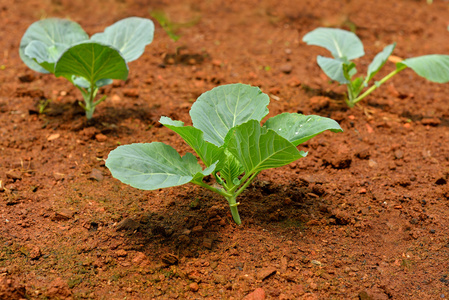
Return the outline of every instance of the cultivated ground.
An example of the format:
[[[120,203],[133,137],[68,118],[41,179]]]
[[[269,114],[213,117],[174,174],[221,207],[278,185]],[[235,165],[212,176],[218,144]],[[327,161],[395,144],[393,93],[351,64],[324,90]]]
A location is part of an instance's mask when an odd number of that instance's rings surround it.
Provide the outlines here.
[[[0,299],[243,299],[308,299],[441,299],[449,297],[448,235],[449,167],[449,85],[428,82],[406,69],[351,110],[344,105],[344,88],[329,81],[316,64],[316,55],[329,55],[326,50],[304,44],[301,40],[306,33],[321,25],[354,30],[364,43],[366,56],[357,60],[360,72],[364,72],[376,53],[392,42],[398,42],[393,55],[404,58],[434,53],[449,54],[449,3],[436,0],[430,5],[424,0],[373,1],[215,0],[204,1],[130,0],[79,1],[59,0],[0,0],[0,249]],[[104,162],[109,152],[121,144],[157,141],[168,143],[183,153],[191,150],[180,138],[158,123],[161,115],[189,123],[188,109],[200,94],[216,86],[236,82],[258,86],[271,97],[270,116],[286,111],[321,115],[338,120],[345,132],[322,134],[300,147],[310,155],[286,167],[260,173],[256,182],[239,198],[242,226],[234,225],[226,201],[210,192],[190,185],[148,192],[133,189],[112,178]],[[192,25],[179,28],[180,39],[175,43],[157,23],[154,41],[139,60],[131,63],[129,80],[106,87],[100,92],[109,96],[96,110],[93,122],[87,123],[77,102],[82,96],[66,80],[32,72],[22,63],[18,54],[20,38],[30,24],[44,17],[69,18],[79,23],[90,35],[128,16],[149,17],[153,11],[163,11],[172,22]],[[394,64],[389,62],[379,76],[393,71]]]

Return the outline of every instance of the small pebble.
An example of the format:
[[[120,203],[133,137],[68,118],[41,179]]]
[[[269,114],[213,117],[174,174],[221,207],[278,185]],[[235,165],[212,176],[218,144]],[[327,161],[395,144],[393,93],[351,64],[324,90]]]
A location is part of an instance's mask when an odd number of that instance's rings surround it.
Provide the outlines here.
[[[118,250],[114,253],[119,257],[126,257],[128,255],[127,251],[126,251],[122,249],[120,250]]]
[[[394,151],[394,157],[397,159],[402,159],[404,155],[403,151],[401,150],[398,150]]]
[[[440,125],[441,121],[439,118],[425,118],[421,120],[421,123],[424,125],[432,126],[436,126]]]
[[[135,256],[132,260],[133,263],[138,264],[142,262],[142,261],[146,259],[146,255],[145,254],[141,252],[137,252]]]
[[[6,177],[14,180],[17,180],[22,178],[22,173],[19,171],[15,170],[11,170],[6,173]]]
[[[265,291],[261,288],[258,288],[254,290],[254,291],[243,298],[245,300],[264,300],[266,297]]]
[[[213,239],[209,238],[204,238],[203,242],[203,246],[208,249],[210,249],[208,250],[212,249],[213,241]]]
[[[285,73],[286,74],[290,74],[292,71],[293,67],[292,65],[287,63],[288,64],[281,65],[280,68],[281,72]]]
[[[59,138],[60,136],[60,134],[56,133],[55,134],[51,134],[47,139],[49,141],[55,140]]]
[[[101,171],[97,169],[92,169],[91,173],[89,178],[93,180],[100,181],[102,181],[104,177],[105,176],[103,176]]]
[[[194,282],[189,285],[189,289],[194,292],[197,292],[199,290],[199,286],[198,283]]]
[[[99,133],[100,134],[95,135],[95,139],[99,142],[103,142],[107,140],[107,136],[103,134]]]

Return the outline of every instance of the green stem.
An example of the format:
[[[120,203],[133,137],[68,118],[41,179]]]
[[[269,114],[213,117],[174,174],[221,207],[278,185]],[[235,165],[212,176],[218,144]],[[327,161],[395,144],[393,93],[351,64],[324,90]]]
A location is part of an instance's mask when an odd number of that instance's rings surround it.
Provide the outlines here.
[[[239,196],[249,185],[260,172],[261,171],[254,173],[253,173],[250,178],[245,181],[244,185],[241,186],[235,194],[235,197]]]
[[[348,99],[347,97],[346,102],[349,107],[353,107],[353,100],[355,96],[354,96],[351,84],[350,82],[348,85],[347,83],[347,91]]]
[[[218,189],[207,184],[201,181],[193,181],[191,182],[200,186],[210,190],[221,195],[228,201],[233,219],[240,226],[241,222],[237,207],[239,203],[236,202],[236,194],[225,192],[224,190]]]
[[[213,187],[201,181],[192,181],[192,183],[193,183],[200,186],[210,190],[221,195],[226,198],[228,197],[232,197],[232,194],[225,191],[224,190]]]
[[[406,68],[406,66],[403,66],[399,67],[387,75],[375,84],[372,86],[361,95],[354,99],[350,99],[348,102],[349,107],[353,107],[355,104],[363,99],[379,87],[388,80],[398,73]]]
[[[97,90],[95,87],[91,86],[89,89],[88,97],[86,98],[85,99],[85,105],[86,117],[88,120],[92,119],[95,108],[95,105],[94,100]]]
[[[98,86],[97,88],[94,84],[89,88],[87,90],[79,86],[75,85],[81,92],[83,96],[84,101],[83,105],[80,101],[80,106],[84,109],[86,113],[86,117],[88,120],[92,119],[95,109],[96,105],[97,105],[106,99],[106,96],[104,96],[100,99],[94,103],[94,99],[98,91]]]
[[[104,96],[99,99],[99,100],[94,103],[94,107],[95,107],[106,99],[107,96],[105,94]]]
[[[240,204],[236,200],[236,199],[249,185],[260,172],[256,172],[251,175],[246,181],[243,181],[244,178],[242,178],[242,182],[245,182],[233,195],[232,197],[225,197],[228,201],[230,207],[231,213],[235,222],[239,225],[241,224],[240,216],[239,215],[237,206]]]
[[[239,203],[236,200],[236,195],[232,195],[234,196],[226,197],[226,198],[229,204],[232,216],[234,221],[239,225],[241,224],[241,220],[238,211],[238,207]]]
[[[240,186],[235,186],[231,189],[227,191],[213,187],[201,181],[191,181],[195,184],[210,190],[221,195],[226,198],[229,204],[232,216],[234,221],[239,225],[241,224],[241,220],[238,211],[237,207],[239,204],[236,199],[249,185],[260,172],[255,173],[246,175],[242,178],[241,182],[244,182],[236,192],[234,191]],[[217,179],[221,179],[219,176]]]

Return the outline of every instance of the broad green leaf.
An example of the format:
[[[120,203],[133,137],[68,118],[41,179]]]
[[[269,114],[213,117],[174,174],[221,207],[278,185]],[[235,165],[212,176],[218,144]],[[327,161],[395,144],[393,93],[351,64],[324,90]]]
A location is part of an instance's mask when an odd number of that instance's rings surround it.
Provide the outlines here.
[[[306,157],[306,153],[300,151],[289,141],[272,130],[270,130],[265,127],[261,127],[259,122],[255,120],[251,120],[231,130],[226,138],[227,144],[227,150],[237,158],[243,166],[246,174],[252,174],[267,169],[284,166],[302,157]]]
[[[56,61],[60,54],[67,48],[65,45],[57,43],[55,45],[48,47],[41,41],[33,41],[25,48],[24,52],[27,57],[32,59],[47,71],[44,73],[54,73],[54,66]]]
[[[55,66],[55,75],[58,77],[63,76],[71,81],[73,80],[73,76],[79,76],[85,79],[92,85],[103,79],[117,79],[126,80],[128,75],[128,67],[125,61],[119,52],[115,48],[95,42],[87,42],[73,46],[65,51],[58,60]]]
[[[215,145],[205,141],[203,137],[203,132],[198,129],[191,126],[184,126],[184,123],[180,121],[174,121],[167,117],[161,117],[159,122],[168,128],[174,131],[181,136],[186,143],[197,153],[200,158],[207,166],[211,166],[213,164],[218,161],[224,161],[225,157],[223,149],[218,147]]]
[[[329,57],[318,56],[317,58],[317,62],[320,67],[325,73],[328,77],[342,84],[347,84],[351,82],[346,78],[343,68],[344,64],[343,60],[328,58]]]
[[[289,141],[295,146],[299,145],[319,134],[327,130],[334,132],[341,132],[343,131],[337,122],[329,118],[313,115],[305,115],[294,113],[284,113],[268,119],[264,125],[265,128],[270,129]]]
[[[313,45],[320,46],[325,48],[331,52],[334,58],[345,58],[349,60],[361,57],[365,54],[364,51],[362,42],[360,40],[354,33],[344,30],[332,28],[318,28],[308,33],[303,37],[303,41],[309,45]]]
[[[393,51],[396,45],[396,43],[387,46],[379,53],[376,55],[374,59],[370,64],[368,68],[367,77],[368,77],[366,81],[367,82],[371,80],[384,65]]]
[[[219,170],[220,172],[220,176],[226,181],[227,185],[233,187],[231,186],[235,185],[234,180],[237,179],[238,181],[238,176],[239,176],[244,172],[244,168],[237,158],[228,151],[225,151],[226,155],[225,161],[224,162]]]
[[[260,122],[268,112],[267,106],[269,103],[269,97],[258,88],[242,84],[230,84],[217,87],[201,95],[193,105],[190,111],[190,115],[194,126],[203,132],[205,140],[219,147],[223,144],[226,136],[230,129],[251,120],[256,120]]]
[[[134,187],[145,190],[151,190],[181,185],[189,182],[193,180],[199,180],[213,171],[216,165],[213,165],[203,171],[197,160],[193,154],[189,153],[182,157],[171,146],[157,142],[142,144],[134,144],[121,146],[110,152],[105,164],[110,170],[113,176],[121,181]]]
[[[428,55],[412,58],[406,59],[396,64],[398,69],[404,66],[410,67],[412,69],[419,75],[431,81],[439,83],[445,83],[449,81],[449,55],[441,55],[436,54],[432,55]]]
[[[146,18],[134,17],[129,17],[121,20],[106,28],[104,32],[95,34],[91,38],[92,41],[96,41],[105,44],[110,45],[118,49],[123,56],[127,63],[137,59],[143,54],[145,47],[153,41],[154,31],[154,25],[152,21]]]
[[[22,38],[20,43],[19,54],[23,62],[30,68],[35,71],[43,73],[49,73],[49,71],[38,64],[33,58],[46,58],[50,64],[54,64],[62,52],[69,47],[75,44],[89,39],[87,34],[78,23],[68,20],[54,18],[51,18],[38,21],[29,26]],[[38,54],[35,52],[42,52],[43,48],[47,49],[48,55]],[[35,41],[40,42],[40,44],[29,45]],[[35,56],[31,57],[26,54],[39,55]],[[32,48],[36,47],[36,46],[40,48],[37,50]],[[30,45],[30,49],[26,50]]]

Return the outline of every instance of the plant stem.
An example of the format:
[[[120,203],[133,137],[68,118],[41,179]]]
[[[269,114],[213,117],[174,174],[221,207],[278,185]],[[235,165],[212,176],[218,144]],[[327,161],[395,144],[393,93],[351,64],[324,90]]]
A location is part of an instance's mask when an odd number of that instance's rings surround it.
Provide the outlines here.
[[[210,190],[221,195],[222,196],[226,198],[228,197],[232,197],[232,194],[225,191],[224,190],[213,187],[201,181],[192,181],[192,183],[193,183],[200,186]]]
[[[353,101],[354,97],[355,97],[353,92],[351,84],[347,84],[347,92],[348,98],[347,96],[346,102],[349,107],[353,107],[354,106]]]
[[[201,181],[193,181],[191,182],[200,186],[210,190],[221,195],[228,201],[233,219],[240,226],[241,222],[237,207],[239,203],[236,202],[236,197],[237,197],[235,193],[229,193],[211,186]]]
[[[260,172],[257,172],[252,174],[249,178],[244,181],[245,177],[243,179],[242,177],[242,182],[246,182],[230,197],[225,197],[228,201],[230,207],[231,213],[235,222],[239,225],[241,224],[240,216],[239,215],[237,206],[240,204],[236,200],[236,199],[249,185]]]
[[[237,206],[240,204],[236,201],[236,195],[233,195],[229,197],[225,197],[227,200],[229,204],[232,216],[234,221],[239,225],[241,224],[241,220],[239,215]]]
[[[191,181],[193,183],[210,190],[221,195],[226,198],[229,204],[232,216],[234,221],[239,225],[241,224],[241,220],[238,211],[237,206],[240,204],[235,200],[249,185],[260,172],[256,172],[252,174],[247,174],[243,177],[241,182],[244,182],[236,192],[235,191],[239,186],[235,186],[228,191],[224,191],[224,190],[213,187],[201,181]]]
[[[249,185],[260,172],[261,171],[254,173],[253,173],[250,178],[246,180],[246,181],[238,190],[235,194],[235,197],[239,196]]]
[[[86,89],[75,84],[75,85],[81,92],[84,100],[84,104],[80,102],[79,101],[80,106],[84,109],[86,113],[86,117],[88,120],[92,119],[95,108],[98,104],[105,100],[106,96],[104,96],[100,99],[94,103],[94,99],[98,91],[98,87],[94,85]]]
[[[397,67],[396,69],[387,75],[375,84],[372,86],[361,95],[354,99],[350,98],[347,102],[349,107],[353,107],[355,104],[363,99],[371,93],[388,80],[395,75],[406,68],[405,64],[404,66]]]
[[[84,100],[85,100],[85,105],[86,117],[89,121],[93,116],[93,114],[95,109],[94,98],[96,94],[96,88],[92,86],[91,86],[88,91],[87,96]]]

